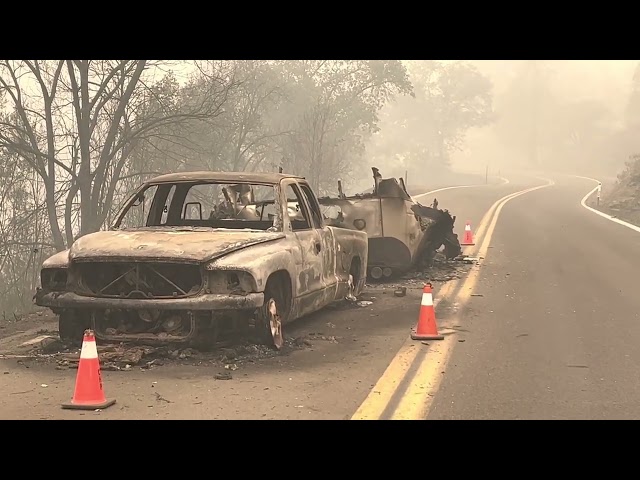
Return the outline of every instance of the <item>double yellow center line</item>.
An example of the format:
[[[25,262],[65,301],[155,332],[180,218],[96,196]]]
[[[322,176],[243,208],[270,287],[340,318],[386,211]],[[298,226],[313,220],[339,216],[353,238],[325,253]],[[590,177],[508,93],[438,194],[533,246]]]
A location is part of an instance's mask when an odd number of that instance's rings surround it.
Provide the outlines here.
[[[425,419],[455,344],[453,335],[446,335],[444,340],[431,342],[429,346],[408,338],[381,377],[353,416],[351,420],[380,420]],[[471,248],[469,253],[476,253],[485,258],[501,210],[508,201],[519,196],[555,184],[552,180],[543,179],[546,184],[522,190],[503,197],[494,203],[482,218],[476,233],[476,246]],[[455,301],[459,306],[464,306],[476,285],[479,272],[477,268],[472,270],[460,285],[461,279],[446,284],[437,292],[438,296],[434,302],[435,308],[441,300],[446,299],[457,290]]]

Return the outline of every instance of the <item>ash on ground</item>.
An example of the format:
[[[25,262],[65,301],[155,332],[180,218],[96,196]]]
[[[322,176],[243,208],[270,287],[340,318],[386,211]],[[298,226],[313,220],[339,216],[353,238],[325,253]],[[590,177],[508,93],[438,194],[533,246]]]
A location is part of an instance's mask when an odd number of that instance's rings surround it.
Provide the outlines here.
[[[295,351],[313,347],[317,342],[340,343],[340,337],[324,332],[306,333],[299,336],[285,336],[284,345],[278,350],[267,345],[255,343],[252,338],[239,336],[225,343],[214,346],[209,350],[203,351],[194,348],[167,345],[159,346],[149,346],[132,343],[107,343],[97,339],[97,347],[102,371],[127,371],[135,369],[147,370],[164,365],[191,365],[195,366],[208,365],[225,369],[218,375],[220,380],[232,379],[231,372],[246,364],[256,363],[265,359],[280,356],[285,356]],[[57,370],[77,369],[81,348],[67,346],[59,339],[58,332],[42,330],[37,334],[47,334],[39,338],[37,342],[29,344],[10,354],[0,354],[0,358],[16,358],[21,365],[36,361],[40,363],[55,364]],[[371,296],[364,293],[359,298],[347,299],[326,308],[349,309],[372,305]],[[330,323],[326,325],[330,329],[336,326]]]
[[[475,257],[463,255],[452,260],[447,260],[445,256],[441,253],[437,253],[434,257],[430,265],[418,271],[413,271],[399,277],[368,284],[367,286],[371,288],[378,288],[382,287],[387,288],[423,288],[425,283],[442,283],[459,279],[468,273],[475,264],[477,264],[479,259]]]
[[[15,313],[9,314],[3,311],[0,315],[0,340],[10,336],[32,328],[35,328],[44,322],[51,321],[55,316],[47,309],[38,307],[35,311],[22,314],[19,315]]]
[[[144,370],[170,364],[177,364],[198,366],[209,365],[216,367],[223,367],[225,371],[233,371],[245,364],[254,363],[266,358],[287,355],[294,351],[312,347],[315,341],[325,341],[333,343],[338,342],[337,337],[311,333],[297,338],[286,338],[283,347],[279,350],[263,345],[240,339],[234,344],[218,347],[211,351],[200,351],[193,348],[170,346],[162,346],[156,347],[131,344],[107,344],[99,342],[97,346],[102,370],[113,371],[126,371],[136,368]],[[57,336],[52,335],[45,338],[19,355],[1,355],[6,358],[14,357],[23,363],[30,360],[56,365],[57,370],[76,369],[79,363],[80,349],[67,347]]]

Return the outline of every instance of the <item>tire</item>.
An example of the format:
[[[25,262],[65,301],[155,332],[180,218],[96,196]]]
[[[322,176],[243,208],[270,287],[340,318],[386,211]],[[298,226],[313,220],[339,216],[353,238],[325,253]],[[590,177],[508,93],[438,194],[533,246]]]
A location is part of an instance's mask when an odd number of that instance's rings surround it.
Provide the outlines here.
[[[284,339],[282,327],[289,317],[291,306],[291,288],[287,282],[280,276],[272,276],[267,283],[264,294],[264,305],[258,310],[256,320],[256,330],[260,342],[278,350],[282,348],[284,344]]]
[[[86,314],[87,321],[82,320],[85,316],[73,310],[63,310],[59,316],[59,328],[58,328],[60,340],[66,344],[75,347],[81,347],[84,337],[84,333],[86,329],[91,328],[88,311]]]

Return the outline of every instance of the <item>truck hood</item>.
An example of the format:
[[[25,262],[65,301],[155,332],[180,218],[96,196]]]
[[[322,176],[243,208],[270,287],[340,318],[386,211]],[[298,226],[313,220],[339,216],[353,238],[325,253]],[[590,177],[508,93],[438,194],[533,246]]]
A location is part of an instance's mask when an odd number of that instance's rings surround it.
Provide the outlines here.
[[[169,260],[195,262],[206,262],[247,247],[284,238],[284,234],[280,232],[269,232],[249,230],[178,228],[138,229],[140,230],[98,232],[81,237],[72,246],[69,253],[70,260],[106,260],[110,259],[155,260],[165,261]]]

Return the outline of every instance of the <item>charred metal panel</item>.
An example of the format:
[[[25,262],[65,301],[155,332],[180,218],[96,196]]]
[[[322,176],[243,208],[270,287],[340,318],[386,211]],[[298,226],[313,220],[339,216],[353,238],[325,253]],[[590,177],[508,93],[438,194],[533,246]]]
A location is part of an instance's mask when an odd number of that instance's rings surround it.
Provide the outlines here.
[[[323,287],[327,292],[331,292],[332,288],[338,281],[338,273],[341,268],[337,263],[337,256],[342,247],[336,240],[332,231],[329,227],[325,227],[319,230],[321,249],[319,253],[321,258],[323,282]]]
[[[381,237],[379,238],[373,238],[369,240],[369,267],[377,266],[382,268],[387,267],[400,270],[410,267],[412,263],[412,251],[400,239],[392,237]]]
[[[206,229],[176,227],[172,229],[162,228],[152,228],[133,231],[106,231],[93,233],[80,238],[73,245],[70,251],[71,261],[133,259],[137,260],[178,261],[199,263],[213,259],[243,248],[284,238],[284,232],[262,232],[246,230]]]
[[[107,309],[92,311],[91,316],[92,327],[96,335],[100,340],[117,342],[132,341],[139,343],[161,344],[172,343],[187,343],[194,339],[198,332],[196,316],[189,312],[164,310],[141,315],[137,312],[132,310],[118,310]]]
[[[396,198],[411,202],[413,201],[410,196],[398,182],[395,178],[391,178],[387,179],[381,179],[378,184],[377,191],[374,196],[381,198]]]
[[[356,220],[364,220],[365,226],[362,230],[370,237],[383,236],[382,213],[380,199],[371,197],[349,197],[344,199],[334,198],[323,198],[319,199],[323,213],[328,224],[335,227],[344,228],[354,230],[359,230],[356,226]],[[331,207],[338,207],[339,213],[335,210]],[[339,218],[332,218],[337,215]]]
[[[339,283],[338,288],[347,288],[349,279],[350,270],[355,260],[359,265],[358,276],[352,280],[358,284],[359,289],[363,288],[366,281],[366,277],[367,263],[369,255],[369,244],[367,238],[366,233],[361,231],[330,227],[336,240],[337,247],[336,252],[336,273]],[[341,298],[345,295],[340,289],[337,294],[337,298]]]
[[[68,266],[69,260],[69,250],[64,250],[66,251],[59,252],[46,259],[43,263],[42,268],[64,268]]]
[[[323,208],[323,214],[329,224],[338,227],[366,232],[369,241],[368,256],[368,269],[377,267],[399,273],[405,271],[423,261],[444,243],[446,247],[445,253],[452,258],[460,252],[453,254],[459,247],[457,237],[453,232],[453,224],[455,220],[448,212],[420,205],[413,200],[406,190],[404,183],[394,178],[383,179],[375,166],[373,170],[374,185],[371,192],[352,196],[345,196],[340,189],[338,198],[320,198],[319,201]]]
[[[263,293],[253,293],[245,295],[217,294],[198,295],[194,297],[177,299],[158,299],[106,298],[82,296],[71,292],[60,293],[56,292],[47,292],[40,290],[35,294],[39,305],[56,308],[77,308],[102,309],[106,308],[128,310],[146,310],[150,309],[159,310],[208,310],[212,311],[219,310],[255,309],[263,305],[264,297]]]
[[[266,244],[256,245],[248,249],[236,251],[206,264],[205,269],[209,271],[244,271],[252,275],[255,280],[257,291],[262,291],[265,287],[268,276],[275,272],[282,271],[288,272],[291,278],[295,278],[295,274],[302,263],[299,247],[288,239],[280,241],[275,244]]]
[[[76,293],[101,297],[120,298],[180,298],[194,295],[200,292],[203,287],[203,276],[199,265],[149,262],[82,262],[72,265],[73,276],[81,287]]]
[[[342,214],[342,219],[330,221],[333,226],[358,230],[356,220],[365,220],[363,231],[368,235],[368,267],[380,266],[403,270],[410,268],[425,234],[419,218],[411,209],[411,203],[401,198],[394,197],[382,198],[371,196],[361,198],[349,197],[345,199],[319,199],[325,208],[323,213],[330,214],[329,208],[333,206],[339,207]]]

